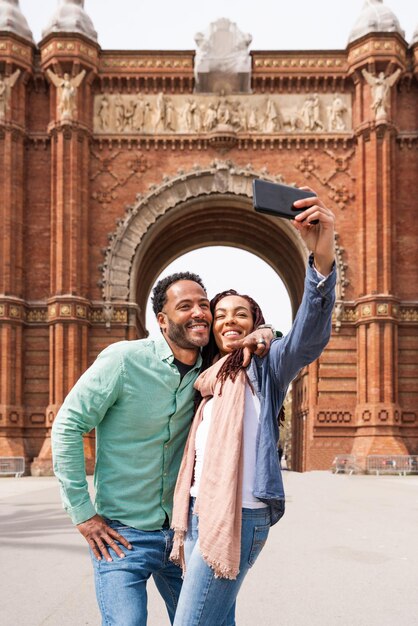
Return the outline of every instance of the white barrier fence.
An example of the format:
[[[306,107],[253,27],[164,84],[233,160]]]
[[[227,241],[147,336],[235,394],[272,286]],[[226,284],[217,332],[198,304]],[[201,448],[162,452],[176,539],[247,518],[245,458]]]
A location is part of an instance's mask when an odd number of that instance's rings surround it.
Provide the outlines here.
[[[418,473],[418,455],[369,455],[366,460],[366,473],[375,473],[376,475],[385,474],[395,474],[404,475]]]
[[[0,457],[0,476],[4,476],[13,475],[16,477],[20,477],[24,475],[25,469],[25,461],[24,457]]]
[[[352,474],[359,471],[356,462],[356,457],[353,455],[337,455],[334,459],[332,466],[332,471],[336,474],[341,473],[345,473]]]
[[[418,455],[369,455],[364,459],[359,459],[354,455],[346,454],[344,455],[338,455],[334,458],[331,469],[334,474],[342,473],[346,474],[363,473],[379,475],[384,474],[396,474],[404,476],[410,474],[418,474]]]

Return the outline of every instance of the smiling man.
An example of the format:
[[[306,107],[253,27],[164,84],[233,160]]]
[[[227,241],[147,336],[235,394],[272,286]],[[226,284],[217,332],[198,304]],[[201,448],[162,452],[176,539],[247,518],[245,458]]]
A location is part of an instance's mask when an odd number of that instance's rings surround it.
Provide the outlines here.
[[[126,626],[144,626],[147,620],[146,583],[151,574],[166,604],[169,616],[173,620],[181,585],[181,570],[168,560],[172,542],[171,520],[173,492],[193,412],[194,384],[201,367],[200,348],[208,343],[212,317],[206,292],[199,276],[187,272],[174,274],[160,281],[153,290],[153,306],[161,331],[160,338],[118,342],[106,348],[80,379],[66,398],[53,424],[52,439],[55,472],[60,482],[63,503],[73,522],[89,544],[95,571],[96,593],[104,624]],[[82,435],[96,428],[95,505],[90,499],[87,486]],[[258,342],[262,336],[267,346],[272,338],[270,329],[259,330],[236,344],[260,355],[266,348]]]

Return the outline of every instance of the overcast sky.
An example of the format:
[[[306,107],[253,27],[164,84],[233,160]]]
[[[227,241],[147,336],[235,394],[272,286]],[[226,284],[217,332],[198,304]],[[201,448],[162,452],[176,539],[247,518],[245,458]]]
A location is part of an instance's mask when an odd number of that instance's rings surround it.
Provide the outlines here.
[[[207,28],[209,23],[221,17],[226,17],[235,22],[242,31],[251,33],[253,37],[252,49],[345,49],[349,33],[361,10],[365,0],[206,0],[85,0],[85,9],[92,19],[99,36],[99,44],[107,49],[195,49],[194,34]],[[42,32],[58,6],[58,0],[20,0],[20,6],[29,23],[36,41],[40,41]],[[406,34],[407,41],[411,41],[412,33],[418,24],[418,0],[385,0],[385,4],[393,10]]]
[[[85,9],[92,19],[102,49],[162,49],[195,50],[194,34],[208,27],[210,23],[221,17],[225,17],[235,22],[241,31],[250,33],[253,38],[251,48],[257,50],[278,49],[344,49],[351,29],[360,13],[365,0],[206,0],[146,0],[85,0]],[[258,258],[238,249],[218,247],[194,251],[177,260],[167,268],[162,275],[181,270],[195,271],[203,277],[210,296],[229,287],[251,294],[261,304],[267,320],[285,332],[291,327],[291,311],[286,289],[273,270]],[[42,37],[42,33],[59,4],[58,0],[20,0],[20,6],[38,43]],[[411,41],[413,32],[418,25],[418,0],[385,0],[385,4],[393,10],[405,32],[406,41]],[[147,325],[152,334],[158,331],[151,309],[147,308]]]

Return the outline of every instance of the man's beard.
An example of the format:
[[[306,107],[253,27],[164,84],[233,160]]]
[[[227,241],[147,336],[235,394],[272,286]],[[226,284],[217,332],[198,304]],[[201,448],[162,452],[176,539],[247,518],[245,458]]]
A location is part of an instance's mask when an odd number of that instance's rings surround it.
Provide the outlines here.
[[[168,329],[167,334],[169,339],[182,349],[195,349],[207,345],[209,339],[209,335],[198,336],[193,340],[187,336],[187,326],[182,324],[177,324],[168,318]],[[194,323],[198,323],[207,324],[207,323],[197,319]]]

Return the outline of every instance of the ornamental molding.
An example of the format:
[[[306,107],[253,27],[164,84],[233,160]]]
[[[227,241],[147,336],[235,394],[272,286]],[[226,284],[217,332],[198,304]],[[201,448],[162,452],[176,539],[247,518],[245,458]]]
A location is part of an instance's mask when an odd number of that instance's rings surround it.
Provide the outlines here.
[[[337,297],[336,305],[333,314],[333,322],[336,332],[338,332],[342,324],[355,326],[373,321],[382,322],[392,322],[403,325],[416,325],[418,321],[418,303],[399,302],[396,298],[388,296],[371,296],[358,302],[344,302]]]
[[[180,170],[172,177],[164,176],[162,183],[150,185],[148,193],[137,195],[135,203],[126,207],[125,217],[118,219],[116,230],[108,236],[109,244],[104,252],[105,262],[99,267],[102,275],[98,284],[102,288],[105,316],[109,321],[112,314],[113,303],[133,301],[135,287],[131,282],[133,264],[137,249],[148,230],[158,219],[179,204],[204,196],[219,194],[252,198],[252,180],[259,177],[272,182],[284,182],[282,176],[270,176],[266,170],[256,171],[250,164],[242,168],[229,161],[215,160],[206,167],[195,166],[189,171]],[[346,268],[342,257],[344,251],[336,239],[339,292],[342,298],[345,293],[345,288],[348,283],[345,273]]]
[[[110,93],[96,94],[94,98],[94,132],[96,136],[105,135],[138,135],[142,136],[167,135],[206,135],[214,133],[259,134],[291,133],[306,134],[347,134],[352,132],[352,108],[351,93],[301,93],[263,95],[259,94],[230,96],[210,94],[167,95],[161,92],[156,95]]]

